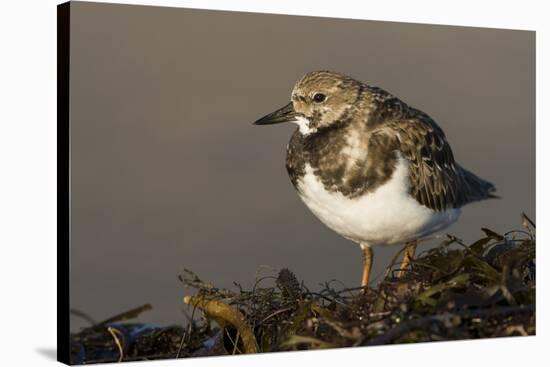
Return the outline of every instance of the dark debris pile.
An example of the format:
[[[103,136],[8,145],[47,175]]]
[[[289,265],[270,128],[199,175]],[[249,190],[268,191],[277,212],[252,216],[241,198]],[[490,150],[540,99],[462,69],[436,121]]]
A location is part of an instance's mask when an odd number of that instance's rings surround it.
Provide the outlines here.
[[[339,289],[330,281],[317,292],[309,291],[288,268],[281,270],[277,276],[258,279],[252,289],[244,289],[236,283],[236,290],[219,289],[203,281],[188,269],[179,278],[185,286],[196,290],[195,295],[184,298],[193,316],[187,326],[159,327],[121,322],[146,309],[147,305],[86,328],[71,337],[72,362],[76,364],[231,354],[344,347],[493,337],[535,335],[535,226],[524,214],[523,219],[524,230],[512,231],[503,235],[484,228],[485,236],[469,246],[457,238],[450,237],[437,247],[419,255],[402,278],[395,277],[397,264],[393,262],[376,288]]]

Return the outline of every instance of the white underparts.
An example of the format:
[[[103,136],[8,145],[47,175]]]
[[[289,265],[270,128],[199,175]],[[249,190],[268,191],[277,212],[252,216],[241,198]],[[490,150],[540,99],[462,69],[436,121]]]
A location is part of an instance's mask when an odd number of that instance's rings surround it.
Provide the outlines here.
[[[386,245],[397,244],[415,239],[419,239],[446,228],[457,220],[460,214],[460,209],[451,209],[444,212],[437,212],[426,207],[417,202],[409,193],[408,162],[398,155],[398,162],[395,170],[390,180],[373,191],[356,198],[348,198],[339,192],[327,191],[322,183],[314,174],[314,170],[310,165],[306,164],[304,177],[300,179],[298,186],[301,198],[308,207],[323,223],[336,232],[345,237],[356,242],[371,245]]]

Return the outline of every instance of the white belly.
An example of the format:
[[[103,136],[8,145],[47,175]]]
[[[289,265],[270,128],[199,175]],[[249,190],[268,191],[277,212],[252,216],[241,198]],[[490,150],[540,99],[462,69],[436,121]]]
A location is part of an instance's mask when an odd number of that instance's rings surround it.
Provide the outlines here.
[[[460,214],[460,209],[451,209],[444,212],[436,212],[422,205],[409,195],[408,163],[400,157],[395,171],[390,180],[375,190],[362,197],[350,199],[338,192],[326,191],[321,181],[313,174],[312,166],[306,165],[305,170],[305,176],[299,181],[298,186],[301,198],[311,211],[327,226],[344,237],[357,242],[364,242],[370,245],[386,245],[402,243],[409,240],[422,238],[447,227],[456,221]]]

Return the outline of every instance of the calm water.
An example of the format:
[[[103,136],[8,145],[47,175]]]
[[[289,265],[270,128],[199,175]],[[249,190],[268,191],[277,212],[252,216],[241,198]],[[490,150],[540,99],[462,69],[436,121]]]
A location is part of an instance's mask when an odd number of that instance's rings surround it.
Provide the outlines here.
[[[219,286],[231,287],[234,280],[248,286],[259,272],[267,275],[287,266],[312,289],[325,280],[336,279],[351,287],[358,284],[362,266],[359,247],[325,228],[299,200],[287,176],[284,166],[285,147],[295,126],[254,127],[251,122],[288,102],[293,84],[307,70],[330,69],[382,87],[432,116],[444,129],[460,164],[495,183],[502,199],[473,204],[464,208],[462,219],[447,231],[470,242],[481,234],[479,227],[485,226],[501,232],[518,227],[521,210],[535,219],[535,34],[531,32],[405,24],[99,4],[73,3],[71,46],[71,145],[72,192],[71,305],[99,320],[150,301],[154,308],[139,320],[167,324],[184,322],[181,301],[185,292],[176,276],[186,267]],[[381,273],[399,247],[375,248],[374,277]],[[85,324],[74,317],[73,330]]]

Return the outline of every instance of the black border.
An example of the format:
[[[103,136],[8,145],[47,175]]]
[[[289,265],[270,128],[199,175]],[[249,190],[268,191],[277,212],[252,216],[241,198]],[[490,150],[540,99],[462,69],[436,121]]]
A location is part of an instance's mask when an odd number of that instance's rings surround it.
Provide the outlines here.
[[[69,303],[70,255],[70,172],[70,134],[69,130],[70,112],[69,108],[70,98],[70,80],[69,76],[70,68],[70,2],[57,5],[57,361],[70,365],[70,307]]]

